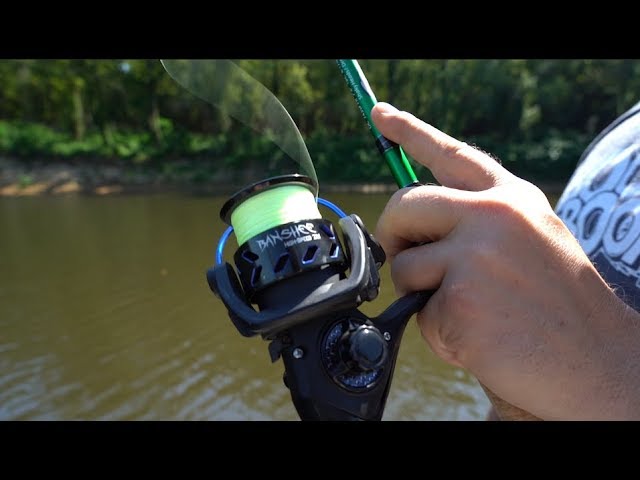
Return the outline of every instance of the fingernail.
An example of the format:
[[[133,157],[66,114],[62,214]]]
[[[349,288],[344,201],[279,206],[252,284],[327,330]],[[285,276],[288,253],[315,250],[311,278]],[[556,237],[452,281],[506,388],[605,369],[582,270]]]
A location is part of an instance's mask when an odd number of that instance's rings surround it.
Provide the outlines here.
[[[394,114],[398,112],[398,109],[396,108],[392,105],[388,103],[384,102],[378,102],[376,105],[377,109],[383,114],[387,115]]]

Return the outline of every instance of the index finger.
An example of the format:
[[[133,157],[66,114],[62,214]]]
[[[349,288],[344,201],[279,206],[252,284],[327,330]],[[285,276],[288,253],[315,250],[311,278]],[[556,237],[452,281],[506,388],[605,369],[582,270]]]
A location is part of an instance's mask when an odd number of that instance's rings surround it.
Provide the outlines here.
[[[372,120],[383,135],[394,142],[399,144],[417,161],[429,168],[438,181],[443,185],[455,188],[478,191],[487,189],[497,185],[514,176],[487,154],[469,145],[454,138],[417,118],[408,112],[403,112],[384,102],[378,102],[371,112]]]

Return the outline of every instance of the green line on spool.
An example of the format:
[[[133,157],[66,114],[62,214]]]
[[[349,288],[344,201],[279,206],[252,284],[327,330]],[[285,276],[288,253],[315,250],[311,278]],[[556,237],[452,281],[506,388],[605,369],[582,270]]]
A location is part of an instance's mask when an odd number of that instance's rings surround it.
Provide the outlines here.
[[[248,198],[235,208],[231,216],[231,223],[234,229],[238,245],[242,245],[246,241],[274,227],[292,222],[322,218],[318,208],[314,194],[306,186],[292,185],[285,185],[269,189]]]

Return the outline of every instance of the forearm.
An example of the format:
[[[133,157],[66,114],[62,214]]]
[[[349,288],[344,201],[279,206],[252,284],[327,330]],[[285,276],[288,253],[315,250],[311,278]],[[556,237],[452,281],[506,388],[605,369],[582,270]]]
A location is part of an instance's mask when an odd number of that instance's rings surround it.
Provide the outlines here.
[[[601,366],[593,372],[593,376],[598,384],[592,393],[595,404],[593,408],[596,413],[596,419],[609,420],[640,420],[640,314],[628,305],[615,297],[608,306],[603,306],[598,314],[602,317],[609,317],[609,321],[604,323],[600,334],[603,338],[601,342],[599,351],[593,352],[594,356],[600,359]]]
[[[612,295],[602,301],[585,322],[597,322],[600,326],[599,339],[593,343],[592,358],[589,365],[585,364],[584,369],[576,368],[575,375],[584,376],[582,381],[573,383],[574,389],[569,386],[572,382],[567,381],[567,390],[549,389],[555,391],[558,398],[557,403],[562,403],[561,397],[573,399],[568,402],[569,406],[562,415],[557,413],[545,419],[554,420],[640,420],[640,335],[640,314],[623,302],[611,291]],[[485,386],[481,385],[492,404],[484,420],[489,421],[512,421],[543,420],[528,412],[510,404],[499,397]]]

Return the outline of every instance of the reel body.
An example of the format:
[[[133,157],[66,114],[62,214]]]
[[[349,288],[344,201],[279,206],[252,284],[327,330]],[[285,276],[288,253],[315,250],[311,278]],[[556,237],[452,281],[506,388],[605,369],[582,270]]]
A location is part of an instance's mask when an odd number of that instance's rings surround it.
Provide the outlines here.
[[[269,342],[269,353],[273,363],[282,357],[285,368],[284,382],[290,391],[293,402],[301,420],[381,420],[389,390],[402,335],[408,319],[425,305],[432,292],[416,292],[399,299],[377,317],[369,318],[357,308],[364,302],[372,301],[378,296],[380,283],[379,270],[385,261],[384,251],[356,214],[340,218],[338,223],[343,242],[331,221],[316,218],[280,225],[260,234],[240,245],[234,256],[237,271],[228,263],[219,264],[207,271],[207,281],[212,291],[226,306],[230,319],[242,335],[248,337],[259,335]]]

